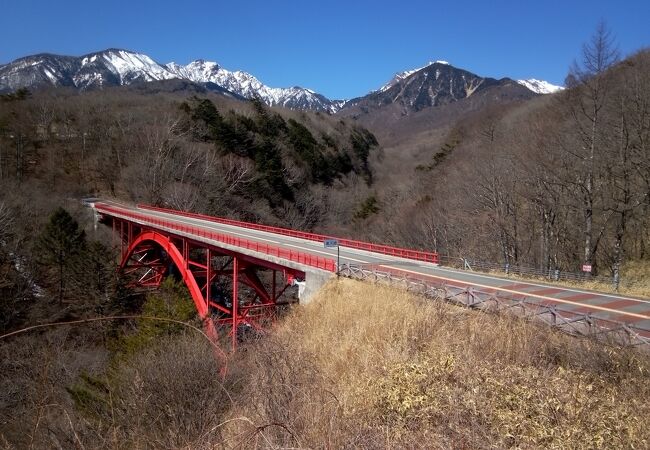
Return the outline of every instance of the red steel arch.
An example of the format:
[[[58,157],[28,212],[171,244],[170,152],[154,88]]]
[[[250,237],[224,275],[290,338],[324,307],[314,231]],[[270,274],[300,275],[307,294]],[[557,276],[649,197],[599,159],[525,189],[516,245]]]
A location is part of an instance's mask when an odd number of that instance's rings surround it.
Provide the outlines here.
[[[130,243],[121,261],[120,268],[124,269],[136,250],[143,244],[150,242],[156,243],[168,254],[180,272],[184,282],[189,290],[200,317],[203,319],[208,315],[208,305],[198,284],[192,272],[189,268],[188,262],[174,243],[166,236],[155,231],[147,230],[138,234]]]
[[[113,218],[113,228],[119,231],[122,258],[120,264],[120,270],[124,273],[137,274],[139,278],[133,284],[140,287],[159,287],[169,267],[169,263],[173,262],[189,291],[198,314],[202,320],[209,336],[214,339],[218,339],[217,326],[224,325],[229,327],[233,351],[236,346],[239,326],[248,326],[260,331],[264,321],[273,320],[275,307],[284,304],[277,301],[291,284],[289,280],[304,273],[268,262],[261,264],[253,258],[224,249],[215,248],[187,238],[143,227],[138,224]],[[232,279],[232,296],[229,303],[223,303],[211,298],[211,284],[224,276]],[[261,267],[273,271],[271,290],[269,292],[256,271]],[[281,270],[288,282],[283,287],[276,284],[276,273]],[[230,260],[215,267],[212,257],[226,257]],[[238,287],[239,282],[250,288],[241,296]],[[199,261],[190,256],[192,250],[198,250]],[[160,255],[159,250],[166,252]]]

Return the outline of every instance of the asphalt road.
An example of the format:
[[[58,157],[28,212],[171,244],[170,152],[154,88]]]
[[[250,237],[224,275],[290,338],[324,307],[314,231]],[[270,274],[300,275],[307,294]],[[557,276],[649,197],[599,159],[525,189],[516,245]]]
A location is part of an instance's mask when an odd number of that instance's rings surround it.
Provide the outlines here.
[[[632,325],[644,335],[650,336],[650,300],[646,299],[563,287],[556,285],[533,282],[526,282],[480,273],[451,269],[429,263],[399,258],[341,246],[340,250],[340,264],[372,265],[378,270],[399,271],[437,283],[443,283],[449,286],[465,287],[470,286],[488,292],[494,292],[505,295],[525,297],[529,301],[547,305],[555,305],[563,311],[576,314],[590,313],[592,317],[618,321]],[[217,232],[302,252],[313,255],[328,257],[335,260],[337,256],[337,248],[324,248],[323,243],[283,235],[181,216],[176,214],[129,207],[122,205],[109,205],[152,217],[203,228]],[[261,254],[259,258],[264,259],[265,255]]]

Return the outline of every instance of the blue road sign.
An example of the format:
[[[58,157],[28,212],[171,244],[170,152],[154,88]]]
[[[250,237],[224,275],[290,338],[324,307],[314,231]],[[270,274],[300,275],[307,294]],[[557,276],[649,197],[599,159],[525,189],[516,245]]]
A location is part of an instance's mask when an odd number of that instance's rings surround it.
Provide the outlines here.
[[[325,248],[334,248],[339,246],[339,244],[338,240],[334,239],[325,239],[323,243]]]

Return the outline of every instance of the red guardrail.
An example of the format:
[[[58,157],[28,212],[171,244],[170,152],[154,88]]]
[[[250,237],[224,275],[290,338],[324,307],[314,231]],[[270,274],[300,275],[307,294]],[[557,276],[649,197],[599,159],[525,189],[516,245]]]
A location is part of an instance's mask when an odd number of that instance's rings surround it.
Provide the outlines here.
[[[263,243],[261,243],[208,230],[199,227],[175,223],[167,220],[154,218],[127,210],[97,203],[94,207],[98,212],[109,215],[113,214],[141,221],[148,225],[159,226],[189,234],[214,240],[231,245],[278,257],[302,264],[332,272],[336,272],[336,262],[332,259],[316,256],[301,252],[289,250]]]
[[[301,231],[266,225],[240,221],[231,219],[215,217],[197,213],[186,212],[140,204],[136,206],[141,209],[154,211],[200,219],[223,224],[273,233],[293,237],[322,242],[326,239],[334,239],[338,240],[341,246],[410,259],[435,263],[439,262],[438,254],[434,252],[428,252],[417,250],[394,247],[385,245],[329,236]]]

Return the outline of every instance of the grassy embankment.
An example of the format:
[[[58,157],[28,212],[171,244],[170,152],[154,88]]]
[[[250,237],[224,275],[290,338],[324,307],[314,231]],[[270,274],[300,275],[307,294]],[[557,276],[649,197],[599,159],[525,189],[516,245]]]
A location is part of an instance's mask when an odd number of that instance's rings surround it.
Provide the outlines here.
[[[343,279],[328,284],[311,305],[296,310],[272,335],[249,348],[240,364],[246,367],[247,381],[229,416],[251,419],[231,421],[225,429],[226,436],[254,438],[243,445],[313,447],[403,447],[456,448],[520,447],[557,448],[647,448],[650,443],[650,407],[646,401],[650,393],[650,360],[646,354],[609,347],[589,340],[573,338],[516,318],[482,313],[419,298],[402,291]]]

